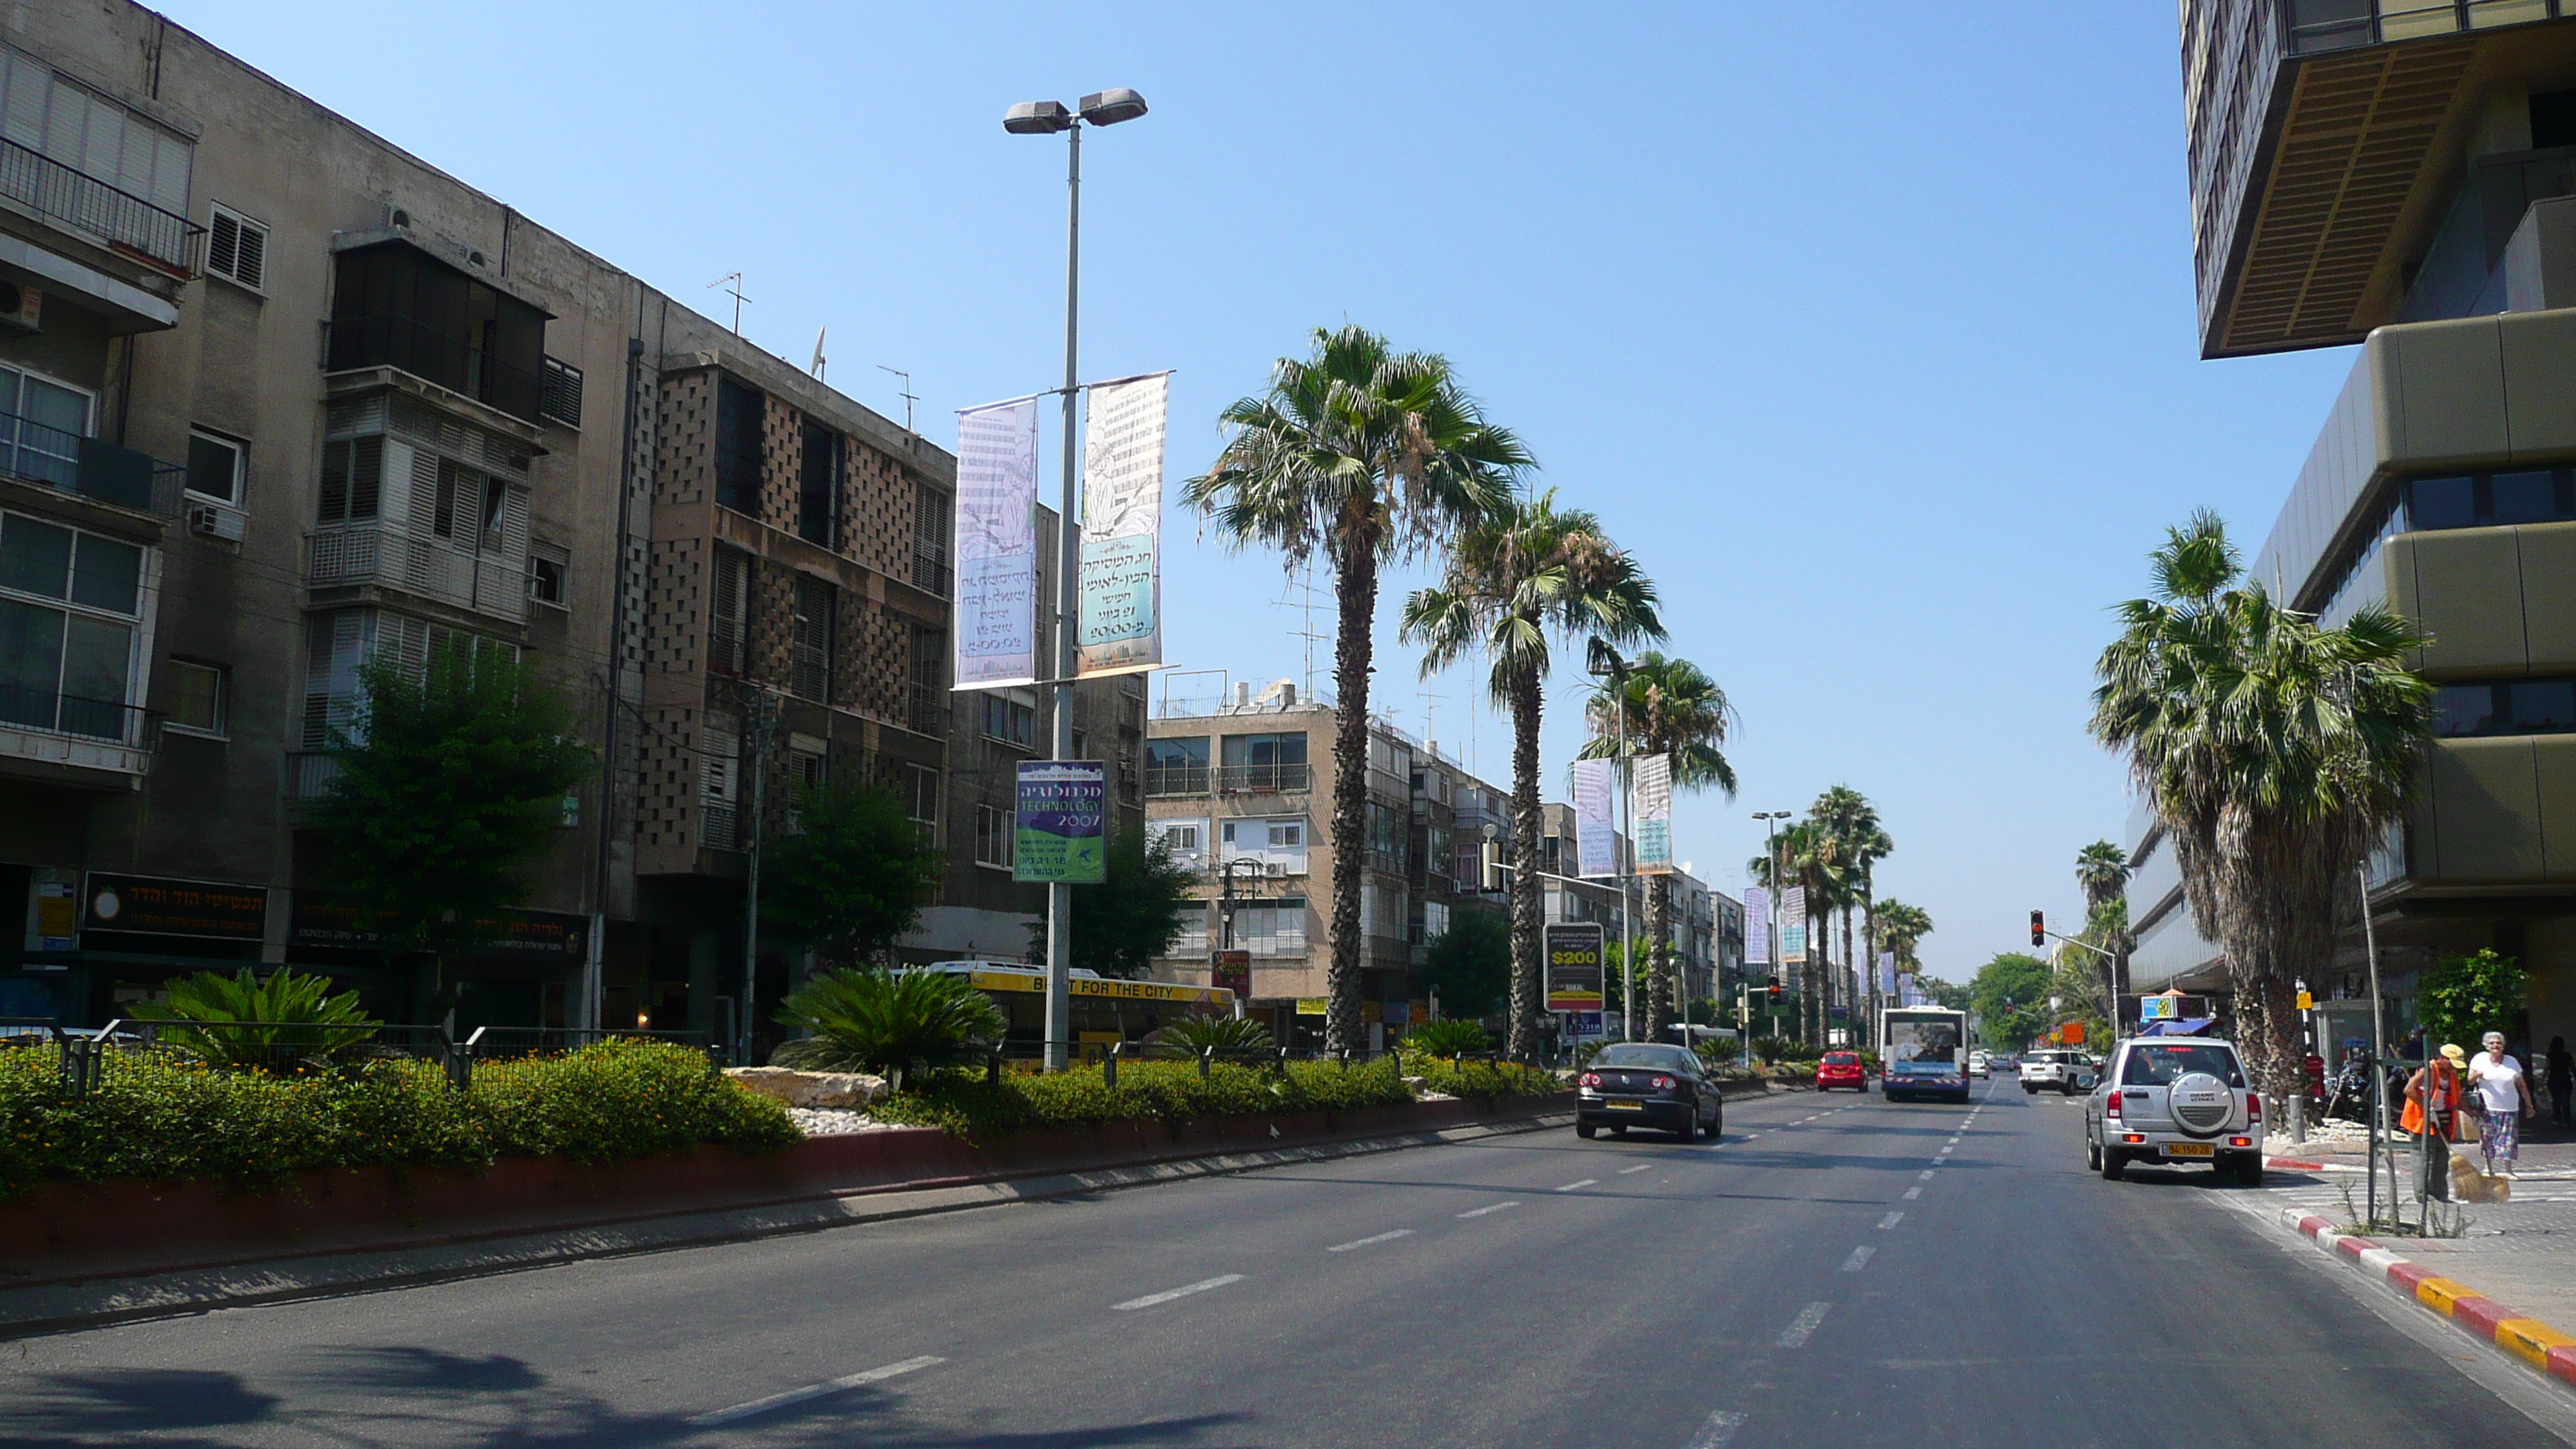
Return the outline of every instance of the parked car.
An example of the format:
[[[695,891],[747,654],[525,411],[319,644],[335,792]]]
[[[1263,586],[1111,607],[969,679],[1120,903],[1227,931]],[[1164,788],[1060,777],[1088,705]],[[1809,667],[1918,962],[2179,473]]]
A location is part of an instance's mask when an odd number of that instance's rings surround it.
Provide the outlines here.
[[[1989,1054],[1982,1050],[1971,1051],[1969,1063],[1970,1074],[1978,1078],[1991,1078],[1993,1061]]]
[[[2033,1052],[2022,1057],[2019,1072],[2020,1083],[2026,1094],[2034,1094],[2043,1089],[2051,1089],[2070,1096],[2092,1089],[2100,1077],[2083,1052],[2053,1049]]]
[[[1820,1058],[1816,1073],[1815,1088],[1820,1092],[1837,1088],[1844,1088],[1865,1093],[1867,1089],[1866,1067],[1858,1053],[1847,1051],[1829,1051]]]
[[[2229,1042],[2199,1038],[2138,1038],[2119,1043],[2112,1067],[2088,1099],[2085,1109],[2086,1166],[2115,1181],[2130,1162],[2202,1163],[2244,1185],[2259,1185],[2263,1171],[2264,1124],[2259,1094],[2250,1088],[2235,1049]]]
[[[1676,1046],[1630,1042],[1602,1047],[1578,1078],[1576,1134],[1590,1140],[1603,1125],[1616,1137],[1624,1137],[1632,1126],[1669,1131],[1689,1143],[1703,1130],[1714,1138],[1723,1130],[1723,1105],[1717,1081],[1707,1076],[1698,1054]]]

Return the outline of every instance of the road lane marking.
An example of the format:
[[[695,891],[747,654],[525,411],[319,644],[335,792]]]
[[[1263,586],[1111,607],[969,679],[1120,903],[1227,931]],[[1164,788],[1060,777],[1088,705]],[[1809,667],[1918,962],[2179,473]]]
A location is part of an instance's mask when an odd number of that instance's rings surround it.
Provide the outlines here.
[[[1618,1175],[1626,1175],[1649,1170],[1654,1164],[1646,1163],[1619,1170]]]
[[[1744,1414],[1725,1411],[1714,1412],[1688,1443],[1684,1449],[1722,1449],[1732,1441],[1736,1433],[1747,1420]]]
[[[1875,1253],[1876,1248],[1864,1246],[1854,1249],[1841,1265],[1840,1272],[1859,1272]]]
[[[1931,1180],[1935,1175],[1934,1171],[1930,1170],[1926,1170],[1919,1173],[1918,1176],[1921,1180]]]
[[[1113,1311],[1131,1311],[1155,1306],[1187,1296],[1243,1281],[1244,1274],[1227,1274],[1113,1305]]]
[[[1918,1199],[1922,1190],[1920,1184],[1910,1188],[1902,1195],[1903,1199],[1909,1201]]]
[[[730,1423],[776,1409],[906,1374],[945,1362],[941,1357],[924,1355],[761,1398],[694,1417],[686,1422],[693,1427],[710,1427]]]
[[[1599,1179],[1586,1178],[1553,1189],[1554,1192],[1561,1193],[1569,1192],[1597,1184]]]
[[[1520,1205],[1517,1200],[1498,1203],[1459,1213],[1455,1216],[1460,1219],[1470,1219],[1514,1208]]]
[[[1878,1224],[1879,1229],[1887,1230],[1895,1228],[1905,1215],[1903,1211],[1893,1211],[1886,1214]]]
[[[1330,1247],[1325,1251],[1336,1253],[1345,1252],[1411,1235],[1415,1231],[1411,1229],[1398,1229]]]
[[[1793,1322],[1781,1332],[1776,1341],[1778,1347],[1792,1349],[1803,1347],[1831,1308],[1828,1303],[1816,1302],[1807,1305]]]

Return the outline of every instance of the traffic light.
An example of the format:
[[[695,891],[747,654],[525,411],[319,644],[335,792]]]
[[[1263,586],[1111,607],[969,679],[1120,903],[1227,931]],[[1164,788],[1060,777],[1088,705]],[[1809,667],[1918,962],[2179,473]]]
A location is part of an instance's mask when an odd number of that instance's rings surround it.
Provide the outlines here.
[[[2043,947],[2046,943],[2046,932],[2044,924],[2044,912],[2035,909],[2030,912],[2030,922],[2031,944],[2035,947]]]

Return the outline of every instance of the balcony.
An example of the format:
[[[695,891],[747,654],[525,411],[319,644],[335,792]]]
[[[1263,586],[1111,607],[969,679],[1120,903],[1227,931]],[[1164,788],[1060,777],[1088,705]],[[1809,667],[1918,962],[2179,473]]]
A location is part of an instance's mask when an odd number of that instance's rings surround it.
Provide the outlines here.
[[[204,228],[102,180],[57,161],[15,141],[0,139],[0,197],[19,203],[47,219],[104,241],[108,248],[182,277],[195,273]]]
[[[1311,789],[1311,777],[1308,764],[1287,764],[1222,765],[1215,768],[1215,781],[1218,792],[1226,794],[1267,794],[1302,793]]]
[[[405,526],[380,520],[331,527],[308,535],[306,582],[314,588],[374,584],[520,623],[527,617],[527,576],[525,563],[479,553],[450,539],[418,535]]]
[[[534,424],[544,418],[545,379],[538,370],[516,366],[475,345],[398,314],[383,313],[331,320],[324,324],[328,333],[325,370],[336,373],[376,367],[392,367],[491,407],[506,415]]]
[[[1159,764],[1148,762],[1144,772],[1146,794],[1150,797],[1204,796],[1210,792],[1211,767],[1204,764]]]
[[[0,472],[99,502],[172,519],[178,515],[185,470],[181,465],[160,461],[140,452],[14,414],[0,413]]]
[[[158,739],[153,718],[144,707],[17,686],[0,686],[0,758],[127,775],[144,775]]]
[[[903,684],[903,717],[907,728],[916,733],[944,738],[949,728],[949,711],[946,705],[946,691],[917,681]]]

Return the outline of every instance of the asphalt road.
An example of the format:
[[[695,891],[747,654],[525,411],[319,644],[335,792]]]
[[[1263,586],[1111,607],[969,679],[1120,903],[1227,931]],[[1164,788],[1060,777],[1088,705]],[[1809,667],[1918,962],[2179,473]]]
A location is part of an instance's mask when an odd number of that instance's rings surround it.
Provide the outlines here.
[[[2000,1082],[1975,1108],[1800,1094],[1733,1104],[1717,1145],[1532,1133],[1244,1175],[83,1332],[0,1346],[0,1441],[12,1445],[573,1446],[1594,1445],[1664,1449],[1988,1445],[2535,1445],[2551,1434],[2475,1377],[2477,1349],[2410,1327],[2227,1206],[2205,1173],[2140,1171],[2116,1185],[2082,1172],[2073,1108]]]

